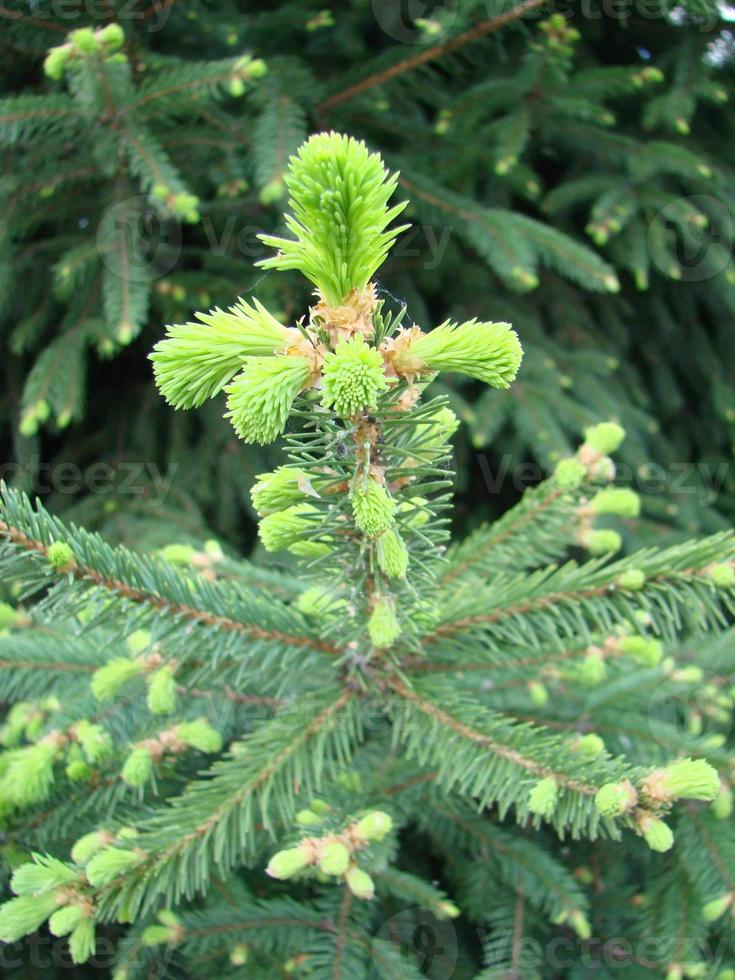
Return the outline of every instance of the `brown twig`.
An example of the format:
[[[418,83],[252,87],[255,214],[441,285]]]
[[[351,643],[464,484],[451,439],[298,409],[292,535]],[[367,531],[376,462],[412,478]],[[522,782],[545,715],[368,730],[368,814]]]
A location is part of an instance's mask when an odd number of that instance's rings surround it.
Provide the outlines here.
[[[425,64],[453,52],[467,44],[492,33],[509,23],[518,19],[531,10],[540,7],[546,0],[524,0],[519,5],[499,16],[482,21],[463,33],[445,42],[425,49],[380,72],[376,73],[329,97],[317,106],[317,112],[325,113],[370,89]]]

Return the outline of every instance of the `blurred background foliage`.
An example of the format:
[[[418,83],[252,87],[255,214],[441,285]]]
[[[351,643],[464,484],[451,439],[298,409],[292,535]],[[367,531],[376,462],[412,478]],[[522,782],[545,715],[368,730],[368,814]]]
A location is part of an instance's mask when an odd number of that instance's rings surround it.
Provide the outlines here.
[[[147,356],[167,322],[183,322],[202,310],[254,295],[292,321],[306,314],[310,298],[294,276],[260,272],[252,264],[266,254],[255,234],[281,230],[287,158],[309,132],[332,128],[361,137],[399,170],[413,225],[378,276],[381,298],[427,328],[449,315],[513,321],[527,350],[519,379],[508,397],[459,380],[446,391],[467,424],[457,436],[458,522],[463,529],[500,512],[578,442],[583,427],[601,419],[616,418],[628,429],[619,476],[644,492],[644,517],[634,530],[637,542],[724,527],[735,512],[735,382],[733,224],[733,9],[699,0],[673,6],[659,0],[549,4],[456,0],[433,4],[383,0],[268,2],[177,0],[41,0],[34,4],[7,0],[0,10],[0,294],[0,434],[4,478],[42,496],[53,510],[139,548],[216,537],[247,552],[254,539],[248,491],[254,476],[274,463],[277,451],[239,445],[217,404],[191,416],[171,411],[156,393]],[[112,23],[125,29],[125,45],[115,58],[89,54],[81,71],[43,73],[47,49],[67,43],[69,31]]]

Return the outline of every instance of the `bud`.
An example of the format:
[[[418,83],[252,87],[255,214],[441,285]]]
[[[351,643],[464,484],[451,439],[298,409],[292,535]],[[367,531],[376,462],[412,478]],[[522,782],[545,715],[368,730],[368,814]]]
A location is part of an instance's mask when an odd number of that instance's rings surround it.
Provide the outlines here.
[[[164,666],[149,676],[147,680],[148,686],[147,703],[150,711],[154,714],[170,714],[176,706],[176,685],[173,668],[169,666]]]
[[[390,647],[401,634],[402,630],[395,613],[392,602],[381,597],[375,605],[368,622],[368,630],[371,640],[376,647],[382,649]]]
[[[110,844],[112,840],[111,835],[105,831],[93,831],[78,839],[73,846],[71,850],[71,858],[77,864],[82,865],[86,864],[88,860],[102,849]]]
[[[447,918],[453,919],[459,917],[461,914],[461,910],[457,905],[450,901],[440,901],[436,907],[436,911],[441,915]]]
[[[648,814],[642,814],[638,819],[638,826],[642,836],[651,849],[658,852],[664,852],[669,850],[673,845],[674,840],[672,832],[668,825],[661,820]]]
[[[531,698],[532,703],[538,706],[545,706],[548,702],[549,696],[546,687],[541,683],[537,681],[531,681],[528,685],[529,694]]]
[[[52,47],[49,51],[44,61],[44,71],[47,76],[54,80],[59,80],[63,77],[67,64],[72,53],[70,46],[65,44],[60,46]]]
[[[360,819],[354,826],[352,830],[353,835],[360,840],[369,841],[378,841],[384,838],[393,828],[393,821],[389,814],[382,811],[372,811]]]
[[[67,776],[71,781],[80,782],[88,780],[91,776],[93,771],[87,763],[83,759],[79,758],[68,762],[65,768],[65,772]]]
[[[229,961],[234,966],[242,966],[247,963],[249,956],[249,949],[247,945],[243,943],[237,943],[230,952]]]
[[[268,515],[260,521],[258,533],[263,545],[267,551],[272,552],[286,549],[295,544],[299,543],[315,529],[316,525],[310,518],[318,513],[312,505],[305,503],[301,503]]]
[[[663,770],[656,770],[645,780],[644,789],[649,798],[661,802],[682,798],[706,800],[710,801],[715,799],[720,789],[720,781],[716,770],[704,760],[683,759],[672,763]]]
[[[576,738],[571,746],[573,750],[582,754],[593,756],[603,754],[606,750],[604,742],[600,736],[595,733],[590,733]]]
[[[304,500],[305,492],[303,488],[306,484],[306,477],[302,470],[289,466],[279,466],[272,472],[258,475],[250,492],[253,505],[258,515],[262,517],[285,509]]]
[[[23,614],[5,602],[0,602],[0,631],[9,628],[23,625],[26,621]]]
[[[608,487],[597,492],[591,500],[589,505],[594,514],[601,515],[613,515],[625,518],[634,518],[640,514],[640,498],[635,492],[628,488],[622,487]]]
[[[337,841],[333,841],[328,843],[321,848],[318,862],[320,870],[331,876],[341,876],[346,872],[349,865],[350,857],[350,853],[347,847],[343,844]]]
[[[588,550],[591,555],[596,556],[606,554],[613,554],[620,550],[622,546],[622,537],[618,532],[612,529],[594,529],[586,532],[583,537],[580,543]]]
[[[589,921],[585,915],[580,910],[575,910],[569,913],[568,921],[572,928],[580,939],[587,940],[591,937],[591,929]]]
[[[387,577],[401,579],[405,578],[409,559],[408,549],[397,531],[388,528],[377,540],[376,547],[377,560],[379,568]]]
[[[296,817],[296,823],[300,826],[307,827],[312,826],[316,826],[322,823],[322,818],[312,810],[304,809],[297,812]]]
[[[69,934],[78,925],[82,918],[83,914],[83,908],[79,905],[70,905],[59,909],[50,916],[48,926],[51,933],[58,938]]]
[[[478,322],[474,319],[458,325],[447,321],[425,334],[417,328],[402,331],[388,344],[387,357],[398,375],[408,377],[427,372],[444,371],[463,373],[497,388],[507,388],[516,376],[523,354],[519,339],[508,323]]]
[[[218,731],[212,727],[206,719],[200,718],[179,723],[176,728],[177,736],[186,744],[204,753],[212,753],[221,751],[222,745],[222,740]]]
[[[46,856],[34,855],[34,860],[19,866],[13,873],[10,884],[14,894],[21,896],[38,896],[52,891],[60,887],[74,883],[78,881],[78,872],[58,859]]]
[[[315,854],[313,847],[302,844],[296,847],[277,852],[271,859],[266,869],[266,873],[273,878],[282,879],[289,879],[310,865],[314,864]]]
[[[86,54],[91,54],[95,52],[97,48],[96,38],[93,30],[89,27],[85,27],[69,32],[68,37],[69,42],[81,53]]]
[[[613,422],[602,422],[585,430],[585,445],[601,456],[608,456],[617,450],[624,439],[626,434],[623,427]]]
[[[712,922],[719,918],[733,905],[733,893],[728,893],[718,898],[710,901],[704,904],[702,911],[705,921]]]
[[[170,930],[164,925],[154,924],[146,927],[143,931],[141,938],[143,945],[149,948],[169,943],[170,935]]]
[[[125,761],[121,774],[123,781],[131,787],[143,787],[153,774],[153,760],[151,752],[147,747],[141,745],[134,748]]]
[[[731,564],[721,563],[710,566],[707,571],[707,575],[711,582],[718,588],[727,589],[735,586],[735,567]]]
[[[620,637],[619,649],[644,667],[652,668],[660,664],[663,654],[663,645],[659,640],[636,636]]]
[[[560,460],[555,469],[553,476],[554,481],[561,487],[568,490],[573,490],[578,488],[585,481],[587,474],[585,467],[574,457],[564,459]]]
[[[116,878],[140,864],[145,858],[145,853],[139,850],[132,851],[112,846],[108,846],[94,855],[88,863],[85,871],[87,879],[93,887],[98,888],[108,884]]]
[[[609,783],[602,786],[595,796],[595,806],[604,817],[613,818],[627,813],[637,805],[638,799],[637,792],[631,783],[627,780],[619,783]]]
[[[355,522],[358,528],[369,537],[374,538],[379,536],[393,524],[396,507],[395,502],[385,487],[369,478],[365,483],[355,488],[352,495],[352,506]]]
[[[97,32],[97,38],[108,51],[113,51],[123,46],[125,39],[125,34],[123,29],[118,23],[110,23]]]
[[[7,943],[15,942],[23,937],[36,931],[41,925],[56,909],[60,902],[57,891],[38,896],[25,896],[14,898],[0,906],[0,940]]]
[[[66,572],[75,567],[75,563],[73,553],[69,545],[64,542],[59,541],[51,544],[48,549],[47,554],[48,561],[54,570],[58,572]]]
[[[370,875],[359,868],[355,866],[346,871],[346,882],[350,890],[355,897],[366,900],[371,900],[374,895],[374,883]]]
[[[362,335],[357,334],[350,338],[339,342],[333,353],[329,352],[325,355],[323,369],[323,387],[322,404],[342,417],[356,416],[366,410],[377,408],[378,395],[389,388],[384,372],[383,358],[380,352],[366,343]]]
[[[645,573],[639,569],[629,569],[619,574],[615,582],[619,587],[628,591],[639,591],[644,587],[646,579]]]
[[[103,701],[113,699],[120,688],[130,680],[143,672],[144,666],[140,661],[133,660],[126,658],[115,658],[93,673],[91,683],[91,689],[96,698]]]
[[[284,430],[294,401],[299,392],[307,386],[312,373],[312,365],[306,357],[282,355],[278,356],[246,358],[244,369],[226,388],[228,413],[226,417],[230,419],[238,435],[245,441],[264,445],[274,441]]]
[[[558,800],[558,786],[556,780],[552,777],[548,777],[537,782],[530,792],[528,803],[529,811],[546,819],[550,819],[555,811]]]
[[[87,760],[91,763],[101,762],[112,752],[112,745],[110,737],[103,726],[83,719],[75,723],[72,730],[74,736],[80,745]]]
[[[75,964],[80,964],[85,962],[95,953],[95,928],[94,921],[90,918],[82,918],[70,935],[68,942],[72,959]]]
[[[711,808],[715,817],[720,820],[729,818],[733,811],[733,792],[728,786],[722,784],[719,792],[713,803]]]
[[[190,566],[198,551],[193,546],[183,543],[172,543],[163,547],[160,551],[161,557],[166,561],[172,564],[184,566]]]

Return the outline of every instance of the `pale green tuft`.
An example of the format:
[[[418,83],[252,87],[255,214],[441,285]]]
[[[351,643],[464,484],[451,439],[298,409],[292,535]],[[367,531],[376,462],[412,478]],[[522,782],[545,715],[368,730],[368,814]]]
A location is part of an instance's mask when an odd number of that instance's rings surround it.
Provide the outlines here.
[[[316,508],[309,504],[304,503],[295,505],[264,517],[259,524],[258,533],[263,545],[267,551],[272,552],[286,549],[302,541],[316,526],[310,518],[317,513]]]
[[[73,962],[78,965],[84,963],[95,953],[95,928],[94,921],[90,918],[83,918],[77,925],[72,932],[69,939],[69,948]]]
[[[707,575],[711,582],[718,588],[726,589],[735,586],[735,568],[732,564],[720,563],[711,566],[707,571]]]
[[[399,533],[393,529],[388,529],[376,540],[376,552],[378,565],[381,571],[389,578],[402,579],[406,576],[409,560],[408,550]]]
[[[610,529],[595,529],[586,533],[583,540],[584,546],[589,553],[595,556],[607,554],[612,554],[620,550],[622,546],[622,540],[621,536],[617,531]]]
[[[141,662],[125,658],[115,658],[94,672],[91,682],[91,689],[96,698],[102,701],[111,700],[126,683],[143,672],[144,667]]]
[[[374,480],[370,479],[354,489],[352,496],[352,506],[355,522],[358,528],[371,539],[377,537],[393,525],[396,508],[395,502],[386,488]]]
[[[286,879],[295,875],[313,863],[314,855],[307,847],[298,846],[277,852],[271,859],[266,869],[266,873],[273,878]]]
[[[288,341],[287,328],[273,317],[256,298],[252,307],[242,299],[226,313],[219,309],[195,315],[201,322],[167,326],[167,337],[155,346],[150,358],[153,363],[156,382],[167,402],[177,408],[197,407],[223,390],[241,368],[246,357],[273,354],[284,349]]]
[[[602,815],[609,818],[614,818],[620,816],[629,811],[637,804],[637,794],[634,787],[627,781],[617,783],[609,783],[602,786],[595,796],[595,806]]]
[[[22,865],[15,870],[12,876],[10,884],[14,894],[21,896],[38,896],[50,892],[59,887],[70,884],[78,880],[78,873],[75,869],[52,857],[33,854],[33,861]]]
[[[219,752],[223,746],[221,736],[204,717],[179,723],[176,730],[179,738],[186,744],[202,752],[208,753]]]
[[[146,856],[140,851],[133,851],[111,846],[105,848],[92,857],[86,868],[86,878],[93,887],[101,887],[108,884],[120,875],[124,874],[140,864]]]
[[[384,372],[382,355],[374,348],[369,346],[360,334],[337,344],[335,351],[325,355],[323,370],[323,389],[322,404],[342,417],[354,416],[367,409],[376,409],[378,395],[389,388]]]
[[[345,877],[346,882],[352,894],[357,898],[365,900],[371,900],[374,896],[375,888],[373,880],[368,873],[355,866],[348,870]]]
[[[173,712],[176,706],[177,691],[174,670],[169,666],[164,666],[147,677],[148,688],[147,703],[152,714],[169,714]]]
[[[333,132],[313,135],[291,159],[285,179],[289,192],[289,206],[293,214],[286,216],[287,227],[296,238],[288,239],[267,235],[259,236],[264,243],[277,249],[279,254],[257,263],[263,267],[283,270],[296,269],[318,287],[324,300],[333,307],[339,305],[353,289],[362,291],[385,259],[398,234],[408,226],[386,230],[403,209],[405,203],[389,208],[387,204],[396,187],[398,174],[389,174],[378,154],[370,154],[363,142]]]
[[[590,508],[596,515],[614,515],[626,518],[634,518],[640,515],[640,498],[633,490],[623,487],[608,487],[596,493],[590,502]]]
[[[77,905],[70,905],[59,909],[50,916],[49,921],[49,930],[54,936],[61,937],[69,934],[78,924],[81,920],[83,915],[83,910],[81,906]]]
[[[577,489],[585,481],[587,474],[586,468],[574,457],[569,457],[559,461],[554,471],[553,478],[556,483],[562,488],[570,490]]]
[[[238,435],[245,441],[264,445],[274,441],[284,430],[296,396],[307,384],[312,369],[307,358],[296,356],[277,356],[273,357],[254,357],[247,359],[243,371],[226,387],[228,412],[225,417],[230,419]]]
[[[54,542],[48,547],[47,557],[49,562],[54,570],[62,572],[71,568],[74,564],[74,558],[72,550],[69,545],[64,542]]]
[[[149,749],[145,746],[136,746],[128,756],[122,768],[121,777],[127,785],[138,788],[144,786],[150,779],[153,773],[153,758]]]
[[[639,821],[639,828],[644,839],[652,851],[661,852],[666,852],[673,846],[674,840],[673,833],[668,825],[662,820],[645,814]]]
[[[644,667],[653,668],[659,664],[663,655],[663,646],[660,640],[638,636],[630,636],[620,638],[619,644],[622,651]]]
[[[604,422],[585,429],[585,445],[604,457],[608,456],[617,450],[624,440],[626,433],[624,428],[615,422]]]
[[[74,862],[80,865],[86,864],[92,856],[109,844],[111,839],[109,834],[104,831],[91,831],[80,838],[76,841],[71,850],[71,857]]]
[[[704,760],[681,759],[672,763],[663,770],[662,779],[662,787],[667,795],[675,799],[682,798],[712,801],[717,797],[720,789],[720,781],[717,771]]]
[[[381,597],[375,605],[368,622],[368,633],[373,644],[378,648],[389,648],[401,634],[402,630],[395,613],[393,603]]]
[[[36,931],[49,916],[53,914],[60,902],[57,893],[49,893],[41,896],[24,896],[11,899],[0,906],[0,940],[7,943],[15,942],[23,937]]]
[[[547,819],[552,817],[557,805],[558,799],[558,786],[556,780],[552,777],[548,777],[541,780],[535,784],[530,793],[528,803],[528,808],[530,812]]]
[[[393,828],[393,821],[390,815],[384,811],[376,810],[366,814],[357,822],[353,828],[353,835],[362,840],[371,842],[381,840],[390,833]]]
[[[74,734],[82,749],[87,761],[94,764],[102,761],[109,756],[112,751],[112,741],[110,736],[101,725],[83,719],[76,723],[73,728]]]
[[[629,569],[621,573],[617,578],[616,582],[619,587],[628,591],[639,591],[644,587],[646,579],[645,573],[642,570],[633,568],[635,569]]]
[[[516,377],[523,355],[523,350],[517,335],[508,323],[478,322],[474,319],[458,325],[447,321],[426,334],[421,334],[405,348],[397,350],[393,356],[393,363],[400,372],[409,374],[427,367],[433,371],[445,371],[462,373],[486,383],[496,388],[507,388]]]
[[[306,476],[301,469],[289,466],[279,466],[274,471],[256,476],[256,481],[250,492],[254,508],[261,517],[283,510],[292,505],[304,501]]]
[[[333,841],[322,847],[318,864],[320,870],[324,873],[331,876],[341,876],[346,872],[349,866],[350,858],[350,853],[347,847],[343,844],[337,841]]]
[[[713,922],[720,918],[733,904],[733,893],[726,893],[720,897],[705,903],[702,908],[703,919],[708,922]]]

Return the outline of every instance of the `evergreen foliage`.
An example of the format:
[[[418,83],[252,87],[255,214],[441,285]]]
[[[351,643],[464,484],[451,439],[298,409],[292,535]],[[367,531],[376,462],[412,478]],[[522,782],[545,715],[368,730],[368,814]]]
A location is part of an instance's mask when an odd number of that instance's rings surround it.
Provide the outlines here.
[[[72,961],[92,964],[104,941],[115,944],[111,976],[299,978],[587,976],[596,949],[608,975],[623,965],[627,976],[702,976],[713,966],[721,980],[735,971],[733,936],[732,712],[735,539],[730,531],[632,552],[616,560],[577,554],[596,519],[634,521],[638,497],[610,485],[624,429],[604,422],[588,429],[582,445],[499,519],[450,544],[451,442],[457,424],[436,372],[461,370],[500,389],[512,382],[523,352],[507,323],[476,322],[424,331],[391,313],[364,276],[377,254],[365,228],[376,228],[382,250],[396,214],[384,193],[364,196],[383,164],[350,138],[318,134],[291,160],[296,242],[322,248],[319,181],[336,215],[356,216],[359,248],[343,266],[339,297],[324,294],[292,330],[293,343],[265,354],[251,348],[252,309],[242,300],[220,344],[222,316],[198,317],[211,333],[174,327],[153,355],[162,393],[184,409],[230,382],[238,392],[227,413],[241,437],[264,442],[288,423],[285,464],[255,482],[254,498],[266,547],[293,552],[299,575],[177,545],[154,555],[131,550],[54,515],[17,489],[3,487],[0,505],[0,568],[14,599],[0,635],[0,697],[11,706],[1,735],[0,800],[8,897],[0,909],[0,939],[15,944],[22,976],[32,954],[23,938],[41,927],[67,940]],[[339,357],[342,371],[365,367],[345,399],[333,397],[323,379]],[[375,353],[354,359],[351,336]]]
[[[213,11],[199,1],[151,3],[114,1],[106,5],[4,4],[0,71],[0,201],[4,218],[0,242],[0,341],[3,345],[3,457],[21,466],[20,485],[32,492],[47,485],[42,463],[108,461],[117,473],[108,494],[92,494],[82,503],[58,491],[52,505],[131,544],[157,534],[142,525],[141,497],[159,499],[155,476],[141,473],[139,495],[125,492],[125,465],[144,460],[178,473],[158,545],[177,537],[201,547],[211,528],[235,541],[251,512],[245,488],[273,457],[239,452],[217,410],[180,421],[152,397],[146,358],[165,321],[176,325],[168,348],[196,341],[195,309],[218,320],[223,359],[200,372],[195,402],[230,383],[238,366],[227,361],[228,307],[236,295],[254,294],[285,323],[304,310],[312,283],[335,308],[348,278],[363,289],[401,229],[384,209],[382,226],[337,213],[338,198],[322,198],[308,228],[293,207],[290,230],[280,219],[287,193],[314,194],[302,181],[307,160],[288,177],[286,163],[309,132],[335,128],[366,140],[361,208],[377,206],[392,192],[375,150],[399,173],[394,209],[410,198],[412,230],[401,234],[376,283],[380,299],[400,298],[418,324],[511,319],[519,325],[526,355],[523,377],[507,396],[457,376],[439,384],[466,425],[458,441],[461,513],[477,510],[468,448],[534,459],[547,471],[572,452],[584,427],[604,417],[620,421],[629,433],[618,459],[648,487],[640,532],[655,541],[664,525],[681,531],[721,529],[733,512],[732,446],[735,435],[732,321],[734,290],[730,108],[734,51],[725,8],[708,0],[615,4],[594,2],[553,14],[538,0],[515,3],[462,0],[430,8],[413,22],[398,2],[350,0],[333,9],[305,0],[279,4],[226,0]],[[253,272],[252,260],[304,271],[308,281]],[[351,144],[323,162],[337,182]],[[257,243],[256,232],[279,244],[276,256]],[[258,333],[252,354],[267,357],[267,338]]]

